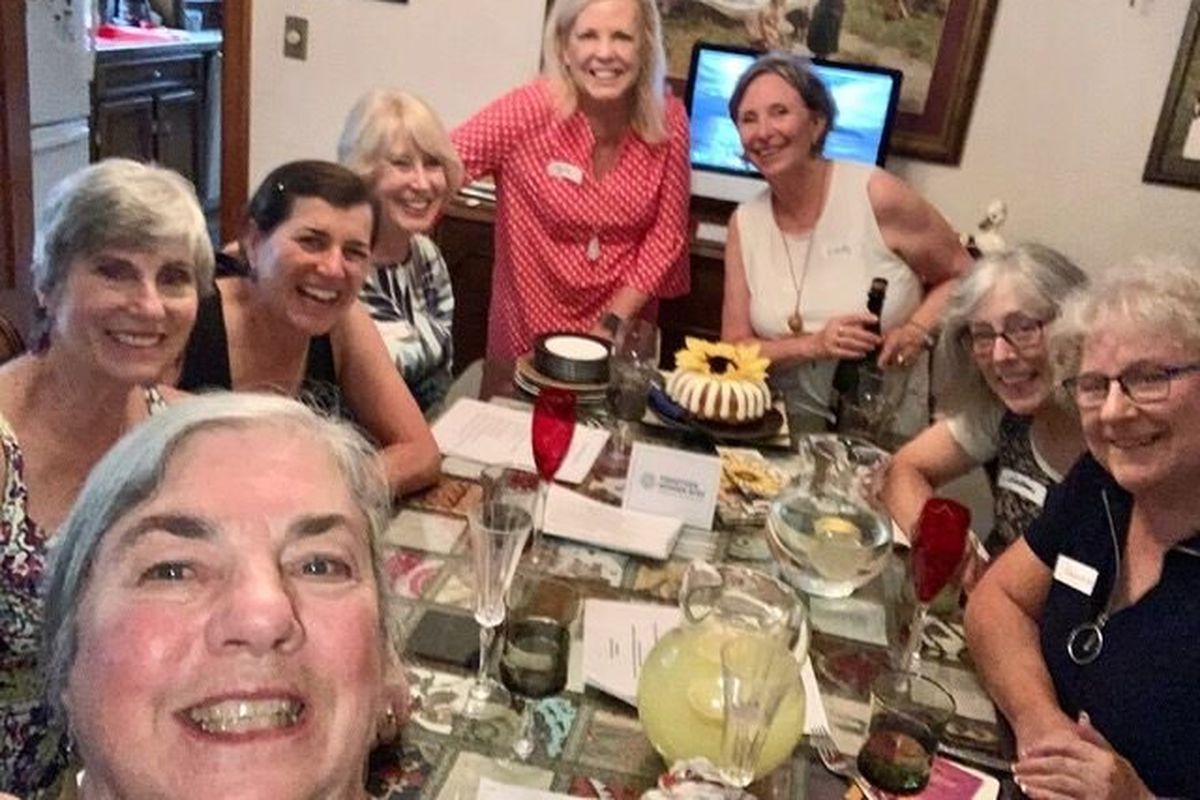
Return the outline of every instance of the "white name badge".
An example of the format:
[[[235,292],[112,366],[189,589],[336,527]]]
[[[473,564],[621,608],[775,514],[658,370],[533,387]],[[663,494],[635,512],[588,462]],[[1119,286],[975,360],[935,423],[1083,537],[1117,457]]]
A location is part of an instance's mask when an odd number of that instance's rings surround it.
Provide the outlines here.
[[[578,166],[567,162],[557,161],[553,161],[549,163],[547,171],[550,177],[566,180],[580,186],[583,180],[583,170]]]
[[[635,441],[632,450],[622,506],[627,509],[668,516],[683,520],[685,524],[711,530],[721,474],[720,458]]]
[[[1012,492],[1041,508],[1044,504],[1047,492],[1046,487],[1035,480],[1023,474],[1008,468],[1002,468],[997,479],[998,487]]]
[[[1094,590],[1099,572],[1094,568],[1067,556],[1060,554],[1057,558],[1054,570],[1054,579],[1090,597]]]

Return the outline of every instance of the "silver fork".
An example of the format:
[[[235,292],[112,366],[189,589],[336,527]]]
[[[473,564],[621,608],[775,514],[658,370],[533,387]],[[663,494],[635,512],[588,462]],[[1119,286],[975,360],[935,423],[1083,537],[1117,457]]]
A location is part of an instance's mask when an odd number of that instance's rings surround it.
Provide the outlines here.
[[[842,753],[833,739],[828,729],[822,726],[817,726],[809,735],[809,742],[816,750],[825,768],[836,775],[850,779],[859,789],[867,800],[881,800],[878,792],[862,775],[853,759]]]

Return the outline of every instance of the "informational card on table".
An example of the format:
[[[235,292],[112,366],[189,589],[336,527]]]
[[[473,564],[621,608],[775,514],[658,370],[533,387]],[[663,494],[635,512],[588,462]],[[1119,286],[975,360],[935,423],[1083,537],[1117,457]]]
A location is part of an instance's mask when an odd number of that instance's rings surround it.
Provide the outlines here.
[[[914,800],[996,800],[999,793],[999,781],[995,778],[968,767],[938,757],[935,758],[928,785],[918,794],[914,796]]]
[[[693,526],[708,529],[712,527],[721,474],[721,462],[718,457],[690,452],[636,441],[632,447],[622,507],[629,509],[676,517]]]
[[[535,469],[531,443],[532,411],[510,408],[462,397],[433,424],[432,431],[442,454],[489,464],[514,464],[530,470]],[[607,431],[576,424],[570,448],[555,478],[576,485],[584,480],[608,439]]]
[[[654,645],[661,637],[681,623],[683,614],[676,606],[658,604],[589,599],[584,603],[583,641],[585,682],[632,705],[636,705],[637,682],[642,664]]]
[[[605,548],[662,560],[668,558],[682,529],[682,523],[675,518],[624,509],[598,501],[558,485],[552,485],[547,496],[544,524],[545,533]]]

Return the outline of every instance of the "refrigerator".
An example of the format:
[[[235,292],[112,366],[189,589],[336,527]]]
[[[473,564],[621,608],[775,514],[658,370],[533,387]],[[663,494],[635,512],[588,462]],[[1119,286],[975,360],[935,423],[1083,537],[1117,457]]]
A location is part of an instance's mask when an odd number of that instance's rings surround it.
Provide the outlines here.
[[[89,125],[90,107],[90,85],[94,71],[94,55],[91,38],[92,0],[25,0],[30,108],[33,199],[35,218],[39,214],[47,193],[60,179],[87,165],[90,159]]]

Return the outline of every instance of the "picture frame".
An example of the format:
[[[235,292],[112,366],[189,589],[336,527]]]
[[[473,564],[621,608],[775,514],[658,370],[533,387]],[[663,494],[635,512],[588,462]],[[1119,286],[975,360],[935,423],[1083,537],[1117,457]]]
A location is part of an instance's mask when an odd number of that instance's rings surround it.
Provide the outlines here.
[[[682,97],[693,43],[700,40],[770,49],[781,49],[855,63],[868,63],[900,69],[905,75],[900,108],[892,136],[891,154],[946,164],[959,163],[991,32],[998,0],[763,0],[755,6],[743,0],[656,0],[662,13],[669,80]],[[825,49],[836,41],[836,50]]]
[[[1162,183],[1200,190],[1200,0],[1192,0],[1152,141],[1143,175],[1143,182]]]

